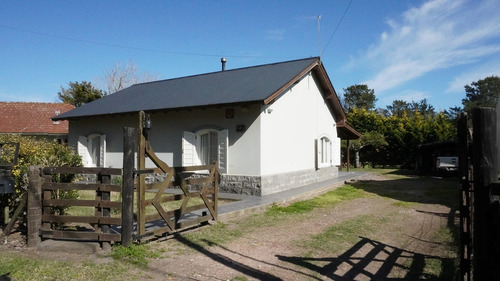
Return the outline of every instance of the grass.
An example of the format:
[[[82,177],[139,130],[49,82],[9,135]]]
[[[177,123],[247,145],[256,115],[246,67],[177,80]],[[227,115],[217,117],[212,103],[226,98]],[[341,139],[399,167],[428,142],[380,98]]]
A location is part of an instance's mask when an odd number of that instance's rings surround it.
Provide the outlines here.
[[[0,257],[0,275],[8,274],[12,280],[104,280],[123,280],[126,276],[131,277],[130,266],[124,263],[115,262],[104,264],[97,264],[91,261],[85,261],[82,263],[77,263],[69,261],[63,261],[47,260],[38,258],[18,256],[19,254],[11,252],[4,252]],[[136,276],[137,272],[132,275]]]
[[[188,233],[182,237],[190,241],[190,243],[204,247],[212,245],[220,245],[231,242],[247,233],[253,229],[259,227],[267,227],[297,219],[301,216],[306,215],[313,210],[319,208],[330,208],[344,201],[362,197],[366,194],[362,191],[349,185],[344,185],[334,190],[309,200],[295,202],[287,206],[280,206],[274,205],[266,212],[262,214],[253,215],[245,219],[240,221],[236,224],[231,224],[218,222],[210,227],[194,232]]]
[[[343,201],[350,200],[355,198],[364,197],[362,190],[357,189],[350,185],[345,185],[340,187],[335,190],[328,192],[322,195],[309,200],[299,201],[288,206],[272,206],[272,208],[265,213],[269,216],[274,216],[284,214],[297,214],[306,213],[318,208],[322,208],[329,207],[333,206]]]
[[[160,258],[165,251],[160,249],[161,250],[152,250],[150,246],[145,244],[131,244],[130,246],[126,247],[119,245],[114,246],[111,251],[110,256],[117,260],[119,260],[145,268],[147,268],[150,259],[155,258]]]
[[[389,221],[389,218],[385,217],[378,217],[374,215],[362,215],[331,226],[327,228],[322,232],[313,236],[309,240],[300,242],[300,247],[306,251],[307,255],[338,254],[347,250],[359,241],[360,241],[360,236],[366,236],[371,234]]]
[[[218,222],[208,227],[179,235],[185,243],[184,244],[170,240],[159,247],[148,245],[138,245],[134,244],[129,247],[113,246],[110,256],[112,260],[105,263],[96,263],[90,260],[79,262],[44,260],[40,258],[20,255],[16,252],[8,252],[0,254],[0,275],[8,273],[15,280],[130,280],[147,278],[147,269],[150,260],[164,257],[164,249],[172,246],[181,245],[198,249],[215,245],[225,245],[259,228],[263,229],[280,224],[287,225],[295,221],[307,219],[317,209],[329,209],[343,202],[357,198],[376,196],[387,196],[395,200],[393,205],[403,208],[414,208],[416,204],[430,202],[445,202],[450,205],[456,199],[452,194],[455,186],[451,180],[433,180],[423,177],[406,176],[394,170],[370,170],[385,175],[391,175],[393,181],[383,182],[361,182],[343,186],[310,200],[296,202],[287,206],[273,206],[265,213],[252,215],[243,219],[229,222]],[[344,252],[361,240],[360,236],[369,236],[376,235],[377,231],[398,230],[390,227],[397,218],[389,216],[381,217],[374,214],[356,216],[355,217],[327,227],[320,233],[298,242],[305,256],[332,257]],[[424,277],[436,280],[446,280],[456,267],[452,259],[425,257],[425,265],[421,273]],[[433,240],[444,244],[450,257],[456,256],[456,232],[449,226],[437,231]],[[407,184],[413,181],[421,183],[420,195],[409,192]],[[235,276],[229,280],[247,280],[246,276]],[[410,260],[407,267],[408,271],[412,264]],[[77,209],[71,210],[76,213],[81,212]],[[88,196],[93,199],[92,191]]]

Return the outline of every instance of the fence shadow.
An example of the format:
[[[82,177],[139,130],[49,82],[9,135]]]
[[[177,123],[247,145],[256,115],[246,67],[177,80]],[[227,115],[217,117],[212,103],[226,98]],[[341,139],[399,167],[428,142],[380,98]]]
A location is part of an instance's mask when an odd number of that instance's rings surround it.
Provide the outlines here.
[[[370,280],[453,280],[455,268],[453,259],[439,257],[412,252],[385,244],[365,237],[359,237],[362,239],[348,250],[337,257],[312,258],[306,257],[291,257],[276,255],[279,260],[290,263],[321,275],[322,279],[326,277],[329,280],[355,280],[367,278]],[[437,263],[442,264],[442,269],[440,273],[430,273],[428,268]]]

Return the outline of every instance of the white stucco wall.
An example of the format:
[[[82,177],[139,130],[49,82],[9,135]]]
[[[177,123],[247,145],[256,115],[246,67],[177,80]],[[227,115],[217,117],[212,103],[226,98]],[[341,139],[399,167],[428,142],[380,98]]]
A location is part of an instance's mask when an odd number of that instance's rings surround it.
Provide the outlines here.
[[[119,115],[121,116],[110,118],[112,117],[93,117],[70,121],[69,128],[69,133],[68,144],[72,146],[76,151],[79,136],[88,136],[92,134],[102,134],[106,135],[106,156],[105,167],[118,168],[122,168],[123,156],[123,127],[137,126],[138,115]]]
[[[258,118],[260,111],[260,105],[228,107],[234,109],[234,118],[226,119],[226,107],[206,109],[200,109],[185,111],[176,111],[151,114],[152,123],[151,136],[151,144],[158,157],[171,166],[182,166],[182,137],[184,131],[194,132],[205,129],[229,130],[228,173],[247,175],[258,175],[260,168],[260,146],[258,142],[260,131],[260,123]],[[123,126],[138,127],[138,114],[131,114],[108,117],[94,117],[70,121],[70,131],[69,144],[76,149],[79,136],[88,136],[92,134],[106,134],[106,167],[121,168],[123,159]],[[237,132],[236,127],[242,124],[246,129],[242,132]],[[146,166],[151,167],[150,161]]]
[[[259,104],[240,106],[160,112],[151,114],[152,124],[151,135],[153,148],[157,155],[170,166],[182,166],[182,139],[184,131],[196,132],[203,129],[228,130],[229,143],[228,152],[228,174],[248,176],[265,176],[314,170],[316,166],[315,149],[315,141],[323,136],[327,136],[333,143],[337,137],[335,121],[323,99],[316,82],[311,74],[307,74],[270,105],[264,106]],[[128,126],[137,127],[138,114],[131,114],[108,117],[93,117],[70,122],[69,144],[76,148],[79,136],[86,136],[97,133],[106,135],[106,167],[122,168],[123,127]],[[226,118],[226,108],[234,108],[234,118]],[[244,125],[244,132],[237,132],[236,128],[240,125]],[[334,156],[341,151],[333,151]]]
[[[262,108],[261,123],[262,132],[260,140],[261,144],[261,156],[262,160],[261,175],[268,175],[306,170],[315,168],[315,140],[325,135],[333,141],[337,136],[334,119],[324,101],[315,80],[311,74],[307,74],[300,81],[289,89],[271,105]],[[333,153],[340,153],[339,150]]]

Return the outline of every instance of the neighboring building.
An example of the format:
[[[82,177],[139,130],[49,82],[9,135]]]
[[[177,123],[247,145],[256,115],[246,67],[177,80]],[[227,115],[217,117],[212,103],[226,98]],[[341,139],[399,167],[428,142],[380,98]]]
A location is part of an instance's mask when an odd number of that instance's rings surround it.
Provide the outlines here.
[[[137,127],[138,112],[145,111],[152,118],[151,142],[156,154],[170,166],[186,166],[212,163],[219,160],[221,177],[220,190],[249,194],[264,195],[335,177],[341,164],[340,149],[340,139],[357,139],[360,135],[347,124],[345,115],[333,86],[319,58],[304,59],[158,81],[135,85],[53,118],[55,120],[69,120],[69,144],[77,148],[84,161],[84,166],[122,167],[123,127]]]
[[[68,139],[68,122],[60,120],[54,121],[51,118],[62,113],[64,113],[75,108],[73,105],[61,103],[46,103],[24,102],[0,102],[0,134],[18,134],[24,136],[32,136],[52,140],[56,139],[61,143],[66,143]]]

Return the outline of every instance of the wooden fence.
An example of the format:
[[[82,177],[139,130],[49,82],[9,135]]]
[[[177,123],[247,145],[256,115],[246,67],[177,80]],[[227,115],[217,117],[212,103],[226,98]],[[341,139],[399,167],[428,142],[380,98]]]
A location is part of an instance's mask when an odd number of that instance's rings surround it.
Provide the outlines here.
[[[141,111],[139,129],[124,127],[123,143],[124,147],[123,160],[123,169],[101,168],[50,167],[41,169],[32,166],[29,173],[28,212],[28,247],[36,247],[42,239],[55,239],[109,242],[121,242],[125,247],[133,241],[144,241],[153,237],[170,233],[208,221],[217,219],[219,176],[217,162],[209,165],[186,167],[170,167],[156,156],[149,141],[149,128],[143,127],[143,121],[146,115]],[[61,183],[58,178],[70,175],[95,175],[96,183]],[[69,207],[94,208],[90,215],[75,215],[54,211]],[[61,191],[92,192],[92,199],[71,198],[60,197]],[[111,184],[111,176],[119,176],[123,180],[121,185]],[[163,180],[159,180],[146,183],[146,176],[163,176]],[[152,168],[146,168],[147,157],[156,165]],[[138,170],[135,167],[135,155],[137,155]]]
[[[498,141],[496,131],[498,119],[494,109],[488,108],[478,108],[472,112],[472,135],[465,115],[460,121],[458,129],[461,146],[460,167],[461,174],[460,189],[460,245],[459,249],[460,255],[460,280],[464,281],[477,280],[500,280],[500,221],[500,200],[499,167],[497,145]]]
[[[39,189],[41,196],[41,220],[40,235],[42,239],[89,240],[105,242],[121,241],[121,234],[110,230],[115,226],[121,226],[121,216],[112,217],[111,212],[121,214],[122,203],[120,199],[112,201],[112,198],[121,198],[120,194],[122,190],[121,185],[111,185],[111,176],[121,176],[122,169],[98,168],[60,167],[41,168],[40,173],[30,173],[30,183],[38,183],[32,188]],[[57,182],[59,177],[74,175],[96,175],[96,183],[67,183]],[[53,210],[63,210],[69,207],[81,207],[94,211],[87,215],[73,215],[63,212],[58,212]],[[80,192],[85,191],[93,195],[91,199],[84,199],[61,196],[72,191]],[[117,196],[110,195],[117,192]]]

